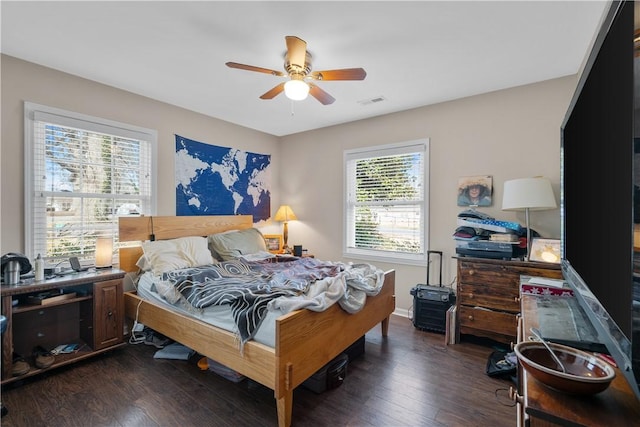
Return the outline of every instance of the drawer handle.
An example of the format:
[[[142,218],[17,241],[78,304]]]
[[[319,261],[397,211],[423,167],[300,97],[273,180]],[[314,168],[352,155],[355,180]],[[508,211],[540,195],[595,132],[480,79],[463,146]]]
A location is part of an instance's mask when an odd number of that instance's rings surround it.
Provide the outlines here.
[[[113,315],[112,311],[110,311],[112,310],[108,311],[107,316],[110,317]]]
[[[523,397],[519,395],[515,389],[514,390],[513,386],[510,386],[509,391],[509,396],[514,403],[521,404],[523,403]]]
[[[468,318],[470,320],[474,320],[474,319],[473,315],[469,315]]]
[[[469,276],[470,275],[474,275],[475,274],[475,270],[471,269],[468,271]]]
[[[520,303],[521,300],[520,297],[515,297],[514,300],[516,303]]]

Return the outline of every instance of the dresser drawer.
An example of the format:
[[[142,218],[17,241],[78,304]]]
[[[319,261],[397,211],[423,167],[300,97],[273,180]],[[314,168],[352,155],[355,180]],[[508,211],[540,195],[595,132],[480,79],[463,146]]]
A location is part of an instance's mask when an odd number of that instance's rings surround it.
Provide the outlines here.
[[[31,354],[34,346],[39,345],[47,349],[63,343],[72,343],[77,342],[79,337],[78,326],[80,320],[78,303],[72,303],[49,307],[44,306],[40,309],[33,310],[14,314],[13,339],[14,351],[24,356]]]
[[[20,312],[13,315],[17,324],[14,328],[14,334],[17,334],[15,328],[41,328],[50,326],[52,324],[61,323],[66,324],[72,322],[78,322],[79,316],[79,310],[77,302],[76,303],[52,306],[42,306],[42,308],[37,308],[33,310]]]
[[[490,310],[483,308],[464,306],[459,306],[458,309],[459,314],[458,319],[461,333],[472,333],[478,335],[484,335],[478,331],[486,331],[511,337],[515,337],[517,330],[517,319],[516,314],[502,312]]]
[[[484,285],[489,283],[495,286],[509,287],[518,286],[519,280],[519,273],[517,273],[511,268],[501,265],[472,262],[461,262],[459,264],[459,278],[461,282],[473,284]]]
[[[458,293],[457,297],[460,305],[480,306],[500,311],[505,311],[515,313],[520,310],[519,302],[518,298],[519,294],[518,286],[505,287],[500,285],[496,285],[490,282],[480,285],[462,282],[458,286]]]

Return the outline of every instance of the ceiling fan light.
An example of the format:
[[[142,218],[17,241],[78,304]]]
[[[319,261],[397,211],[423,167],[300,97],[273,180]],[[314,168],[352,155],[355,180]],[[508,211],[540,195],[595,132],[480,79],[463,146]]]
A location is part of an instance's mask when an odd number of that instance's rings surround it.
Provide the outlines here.
[[[285,93],[286,97],[292,100],[297,101],[303,100],[307,98],[310,89],[308,84],[301,80],[290,80],[285,83],[284,88]]]

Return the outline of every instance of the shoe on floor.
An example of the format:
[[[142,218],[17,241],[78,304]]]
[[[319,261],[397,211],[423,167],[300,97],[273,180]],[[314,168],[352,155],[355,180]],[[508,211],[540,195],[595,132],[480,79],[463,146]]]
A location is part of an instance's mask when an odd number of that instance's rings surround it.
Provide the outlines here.
[[[29,364],[20,356],[14,354],[12,366],[12,376],[16,377],[21,376],[29,372],[31,368]]]
[[[150,329],[146,329],[144,332],[144,344],[147,345],[153,346],[159,349],[163,348],[171,342],[170,339]]]
[[[37,367],[41,369],[45,369],[49,367],[53,364],[55,360],[55,356],[50,352],[39,346],[34,349],[34,356],[36,368]]]

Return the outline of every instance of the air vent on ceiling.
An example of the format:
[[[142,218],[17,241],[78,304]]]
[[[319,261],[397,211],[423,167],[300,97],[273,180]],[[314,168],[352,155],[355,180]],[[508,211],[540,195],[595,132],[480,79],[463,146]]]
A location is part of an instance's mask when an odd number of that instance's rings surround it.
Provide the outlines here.
[[[376,97],[359,101],[357,102],[360,104],[364,106],[378,103],[386,101],[386,98],[383,96],[378,96]]]

